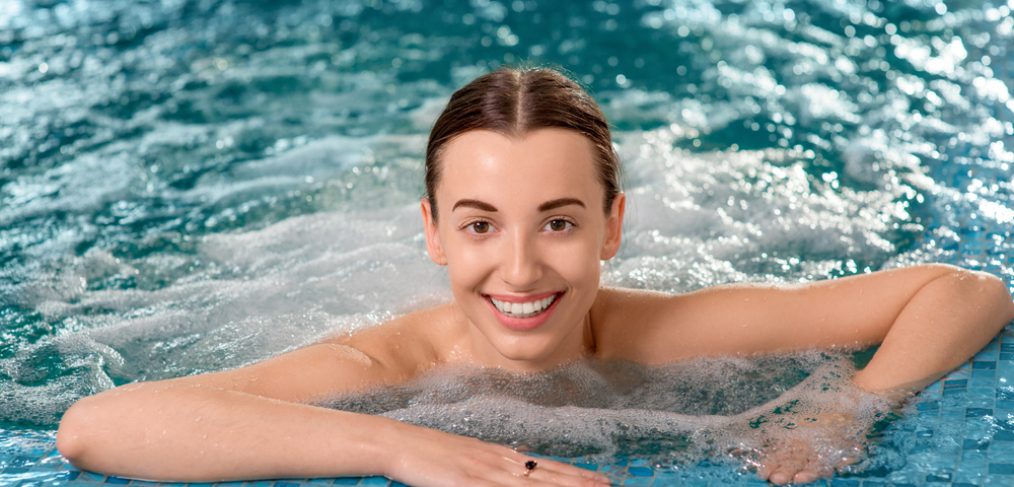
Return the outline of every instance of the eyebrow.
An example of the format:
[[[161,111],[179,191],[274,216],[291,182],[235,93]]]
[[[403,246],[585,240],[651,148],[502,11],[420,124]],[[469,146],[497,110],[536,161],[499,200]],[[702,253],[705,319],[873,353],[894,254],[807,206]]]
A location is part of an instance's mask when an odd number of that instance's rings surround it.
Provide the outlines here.
[[[543,212],[569,205],[576,205],[586,209],[586,206],[580,199],[566,197],[552,200],[543,203],[538,206],[538,211]],[[489,212],[497,212],[498,210],[495,206],[479,200],[471,199],[460,199],[452,206],[452,212],[461,207],[469,207]]]

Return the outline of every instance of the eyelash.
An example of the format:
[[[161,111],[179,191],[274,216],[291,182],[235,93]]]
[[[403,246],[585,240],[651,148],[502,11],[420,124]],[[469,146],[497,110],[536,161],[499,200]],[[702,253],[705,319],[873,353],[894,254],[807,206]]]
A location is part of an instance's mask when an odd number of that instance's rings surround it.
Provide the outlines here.
[[[462,230],[471,235],[477,237],[484,237],[489,234],[489,230],[484,233],[471,231],[476,224],[485,224],[492,228],[492,223],[486,220],[479,219],[477,220],[473,220],[468,222],[461,227]],[[568,218],[556,217],[547,221],[543,228],[549,226],[552,222],[559,221],[565,222],[569,227],[559,231],[551,231],[551,233],[568,233],[578,226],[577,224]]]

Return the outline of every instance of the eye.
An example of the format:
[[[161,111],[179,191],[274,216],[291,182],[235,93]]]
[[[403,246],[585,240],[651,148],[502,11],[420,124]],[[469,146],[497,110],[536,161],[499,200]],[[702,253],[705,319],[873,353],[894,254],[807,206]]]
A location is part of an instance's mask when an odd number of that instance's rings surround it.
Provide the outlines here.
[[[471,233],[478,234],[485,234],[489,232],[491,227],[490,222],[480,220],[469,223],[466,227]]]
[[[551,219],[546,225],[546,228],[553,232],[562,232],[570,229],[574,227],[574,223],[562,218]]]

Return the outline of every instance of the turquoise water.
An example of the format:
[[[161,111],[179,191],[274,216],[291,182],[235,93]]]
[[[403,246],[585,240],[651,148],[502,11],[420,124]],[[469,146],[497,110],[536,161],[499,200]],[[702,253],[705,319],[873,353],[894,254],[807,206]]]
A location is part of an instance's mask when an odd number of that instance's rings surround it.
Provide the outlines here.
[[[53,432],[63,411],[76,399],[120,384],[179,376],[243,365],[305,344],[337,329],[352,330],[449,297],[444,274],[425,258],[415,205],[423,190],[421,168],[427,132],[454,89],[500,64],[527,59],[564,65],[599,101],[613,126],[630,201],[624,248],[604,272],[608,284],[682,292],[725,282],[815,280],[933,260],[984,270],[1014,281],[1014,115],[1013,2],[664,2],[380,2],[10,2],[0,3],[0,446],[0,483],[88,480],[51,456]],[[858,482],[1014,483],[1014,332],[1009,328],[975,359],[930,388],[881,434],[866,469],[837,479]],[[714,483],[751,478],[726,465],[658,466],[620,451],[614,460],[595,463],[628,483],[700,478]]]

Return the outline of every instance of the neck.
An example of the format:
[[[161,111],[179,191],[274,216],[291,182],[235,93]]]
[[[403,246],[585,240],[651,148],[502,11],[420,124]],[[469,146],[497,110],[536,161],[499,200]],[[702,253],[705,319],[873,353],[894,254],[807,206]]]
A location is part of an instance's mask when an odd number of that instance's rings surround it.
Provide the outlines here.
[[[461,334],[463,348],[470,350],[467,362],[477,366],[498,368],[521,373],[535,373],[550,370],[589,357],[595,353],[596,342],[593,330],[590,312],[585,314],[581,324],[569,327],[571,331],[556,343],[547,343],[548,338],[535,334],[527,336],[511,337],[502,341],[499,345],[507,350],[502,350],[495,344],[459,310],[460,321],[467,331]],[[544,354],[526,355],[525,352],[533,348],[537,350],[542,347],[550,347]]]

